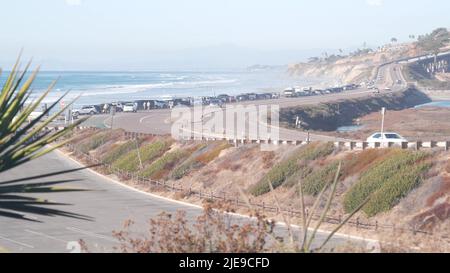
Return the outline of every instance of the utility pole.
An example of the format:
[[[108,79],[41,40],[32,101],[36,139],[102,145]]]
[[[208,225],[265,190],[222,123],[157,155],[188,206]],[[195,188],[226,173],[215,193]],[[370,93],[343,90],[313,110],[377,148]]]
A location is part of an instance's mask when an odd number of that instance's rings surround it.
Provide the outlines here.
[[[381,126],[381,138],[383,141],[384,137],[384,133],[383,135],[384,129],[384,121],[385,117],[386,109],[385,107],[382,107],[381,112],[382,117]]]
[[[110,127],[111,131],[113,130],[113,126],[114,116],[116,111],[116,107],[115,105],[111,105],[110,114],[111,112],[111,125]]]
[[[143,169],[143,165],[140,153],[138,142],[138,138],[136,136],[135,140],[137,153],[140,166],[140,169]]]

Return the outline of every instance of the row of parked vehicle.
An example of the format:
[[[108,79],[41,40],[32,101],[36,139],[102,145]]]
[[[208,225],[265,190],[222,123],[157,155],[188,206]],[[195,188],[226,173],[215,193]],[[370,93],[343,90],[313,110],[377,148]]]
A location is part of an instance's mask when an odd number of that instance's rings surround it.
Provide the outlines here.
[[[302,88],[298,87],[294,87],[286,88],[283,92],[283,96],[286,97],[298,97],[307,96],[322,95],[326,94],[339,93],[345,91],[352,90],[356,89],[360,87],[358,84],[350,84],[336,87],[332,87],[324,89],[314,89],[311,87]]]
[[[93,105],[86,105],[71,111],[74,116],[83,115],[93,115],[103,113],[111,113],[111,111],[120,112],[136,112],[140,110],[163,109],[168,108],[172,108],[179,105],[189,106],[198,105],[205,105],[218,106],[222,107],[224,104],[236,102],[257,100],[272,99],[279,98],[279,93],[245,93],[234,96],[223,94],[216,96],[206,96],[198,98],[189,97],[183,98],[177,98],[165,100],[137,100],[129,102],[120,102],[108,103]]]
[[[279,98],[279,94],[277,93],[244,93],[234,96],[233,96],[225,94],[221,94],[217,96],[213,97],[202,97],[201,100],[201,104],[206,105],[212,105],[221,106],[227,103],[229,103],[247,101],[262,100]]]

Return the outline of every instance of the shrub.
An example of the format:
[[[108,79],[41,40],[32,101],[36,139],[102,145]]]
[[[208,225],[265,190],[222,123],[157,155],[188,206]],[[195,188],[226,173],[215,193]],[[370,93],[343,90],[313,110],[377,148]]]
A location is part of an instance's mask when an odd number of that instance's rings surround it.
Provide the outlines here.
[[[193,159],[188,159],[183,162],[183,163],[179,165],[173,170],[171,174],[171,178],[176,180],[180,179],[189,173],[193,170],[202,167],[200,166],[204,165],[198,162]]]
[[[314,170],[306,164],[299,164],[298,170],[292,175],[286,179],[287,180],[283,183],[283,187],[285,187],[289,188],[294,186],[297,185],[300,179],[304,179]]]
[[[88,153],[88,152],[97,148],[105,143],[108,139],[110,135],[109,132],[99,132],[88,138],[82,141],[76,145],[76,149],[81,152],[84,153]]]
[[[208,145],[204,143],[202,143],[189,150],[190,154],[192,155],[179,165],[175,167],[173,171],[171,173],[171,178],[175,180],[176,180],[180,179],[193,170],[201,167],[205,165],[197,160],[196,160],[201,154],[207,152]]]
[[[139,148],[141,159],[143,163],[150,162],[163,154],[170,148],[171,141],[163,140],[157,140],[153,142],[143,146]],[[120,158],[113,163],[113,167],[125,171],[137,171],[139,168],[139,160],[137,151],[134,149],[120,157]]]
[[[125,154],[136,148],[136,146],[140,144],[139,143],[137,144],[135,140],[130,140],[126,142],[118,145],[114,147],[104,155],[103,162],[107,164],[110,164]]]
[[[421,183],[422,179],[422,174],[431,167],[431,163],[420,163],[416,166],[403,168],[386,181],[382,187],[373,193],[369,202],[364,206],[363,211],[370,217],[382,212],[389,211],[393,207],[399,203],[400,199],[407,196],[407,194]]]
[[[269,183],[271,182],[274,188],[276,188],[283,184],[286,180],[288,178],[296,173],[299,169],[299,163],[302,161],[307,161],[314,160],[318,158],[326,156],[330,154],[334,151],[334,145],[331,143],[322,144],[316,143],[311,144],[300,148],[286,159],[274,165],[270,171],[257,183],[250,188],[250,193],[256,196],[264,194],[270,191]],[[292,181],[290,184],[294,184]]]
[[[278,244],[274,244],[269,238],[273,237],[275,223],[266,219],[262,216],[258,214],[255,215],[255,220],[243,222],[237,220],[221,208],[218,209],[206,203],[203,213],[195,219],[189,219],[186,214],[186,211],[179,211],[173,214],[174,215],[164,212],[149,221],[149,226],[145,229],[149,231],[143,234],[131,228],[134,223],[128,220],[121,231],[114,231],[114,237],[119,241],[118,250],[122,252],[133,253],[239,253],[257,253],[268,252],[272,248],[275,252],[273,245],[278,246]],[[82,242],[85,251],[87,251],[86,243]]]
[[[188,156],[187,151],[181,150],[177,150],[172,152],[168,152],[148,166],[147,168],[140,172],[140,175],[144,177],[149,177],[153,179],[161,179],[164,175],[166,173],[172,169],[176,164],[184,158]]]
[[[335,161],[334,162],[327,164],[324,166],[315,170],[305,177],[303,181],[303,187],[305,194],[307,194],[315,196],[320,193],[321,190],[328,184],[332,183],[336,174],[339,162]]]
[[[313,143],[307,146],[301,158],[303,160],[309,161],[310,160],[315,160],[329,155],[333,152],[335,148],[333,143],[329,142],[325,143]]]
[[[358,183],[351,187],[344,197],[344,209],[348,212],[352,211],[373,194],[372,199],[365,205],[363,209],[370,217],[380,212],[392,208],[396,203],[412,189],[420,183],[420,175],[426,170],[428,165],[422,162],[429,154],[421,152],[416,152],[396,150],[391,152],[385,160],[377,162],[374,166],[363,173]]]

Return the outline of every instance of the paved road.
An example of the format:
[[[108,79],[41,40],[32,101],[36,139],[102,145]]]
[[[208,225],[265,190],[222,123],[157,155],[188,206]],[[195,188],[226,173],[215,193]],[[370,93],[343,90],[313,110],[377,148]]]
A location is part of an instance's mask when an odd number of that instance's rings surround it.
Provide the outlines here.
[[[171,109],[161,109],[157,110],[144,111],[136,113],[118,113],[113,118],[109,115],[97,115],[90,118],[85,125],[109,128],[121,128],[127,131],[143,133],[164,134],[170,134],[171,130]],[[289,98],[283,98],[271,100],[249,101],[239,103],[243,105],[277,105],[281,108],[304,105],[311,105],[343,99],[350,99],[373,96],[373,90],[359,89],[340,93],[309,97]],[[397,65],[389,65],[380,69],[380,73],[378,79],[380,90],[390,86],[391,91],[381,91],[385,93],[401,91],[404,87],[404,82],[401,77],[402,85],[396,84],[397,79],[399,79],[400,69]],[[283,128],[279,128],[280,140],[306,140],[307,133],[296,130]],[[315,134],[310,134],[310,140],[332,141],[341,140],[333,137]],[[202,132],[194,132],[198,136]]]
[[[49,178],[35,179],[27,183],[53,182],[67,180],[75,180],[62,185],[66,187],[88,190],[81,192],[51,193],[36,193],[30,195],[52,201],[66,203],[71,205],[57,208],[69,212],[89,216],[89,220],[57,216],[43,216],[31,214],[25,214],[26,217],[40,221],[42,223],[9,218],[0,216],[0,249],[12,252],[68,252],[67,247],[68,243],[82,239],[89,243],[91,251],[100,252],[110,252],[113,246],[117,246],[117,242],[111,235],[113,230],[119,230],[125,220],[131,219],[136,222],[137,232],[142,232],[147,226],[146,221],[163,211],[172,212],[179,210],[186,210],[189,219],[193,219],[202,212],[200,208],[150,195],[119,185],[104,177],[85,169],[74,172],[63,174]],[[78,164],[57,152],[53,153],[9,171],[1,174],[0,181],[4,182],[10,180],[53,172],[79,168]],[[333,244],[340,244],[349,240],[338,236],[333,239]],[[250,221],[246,218],[237,217],[238,221]],[[324,239],[324,234],[319,234],[319,241]],[[278,232],[286,232],[281,227]],[[31,194],[21,194],[26,196]]]
[[[111,250],[112,246],[117,244],[111,235],[113,230],[120,229],[125,220],[132,219],[143,227],[146,220],[157,215],[162,211],[174,212],[180,209],[186,210],[191,217],[201,211],[197,208],[184,205],[149,196],[116,184],[105,178],[85,169],[75,172],[56,176],[49,178],[35,179],[27,183],[55,182],[65,180],[75,180],[72,182],[63,184],[64,187],[89,190],[80,192],[32,194],[32,196],[47,199],[51,201],[72,204],[68,206],[55,208],[90,217],[92,220],[87,220],[58,216],[43,216],[30,214],[26,217],[42,221],[42,223],[0,217],[0,246],[10,251],[17,252],[65,252],[68,242],[83,239],[94,247],[95,251]],[[5,173],[1,173],[1,181],[72,169],[81,167],[62,156],[57,151],[39,159],[28,163]]]

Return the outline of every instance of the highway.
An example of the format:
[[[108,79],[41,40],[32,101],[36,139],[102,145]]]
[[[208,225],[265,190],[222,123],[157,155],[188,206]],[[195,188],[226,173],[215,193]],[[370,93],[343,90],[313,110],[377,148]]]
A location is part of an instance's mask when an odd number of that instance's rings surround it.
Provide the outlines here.
[[[118,113],[113,117],[108,114],[96,115],[91,117],[83,124],[86,126],[109,128],[113,127],[115,129],[120,128],[132,132],[155,134],[163,135],[171,133],[171,128],[172,122],[170,109],[157,109],[159,110],[140,111],[136,113]],[[305,105],[312,105],[346,99],[353,99],[374,96],[373,90],[363,89],[358,89],[339,93],[305,97],[289,98],[285,98],[239,102],[239,104],[244,106],[253,105],[257,106],[262,105],[277,105],[281,108],[291,107]],[[405,89],[406,83],[401,74],[401,66],[397,64],[383,66],[380,70],[377,79],[377,85],[382,93],[396,92]],[[302,131],[283,128],[279,127],[279,139],[284,140],[307,140],[307,133]],[[309,134],[310,141],[330,141],[343,140],[328,136],[315,134]],[[197,136],[204,134],[201,132],[192,132]],[[396,84],[397,80],[401,80],[402,84]],[[390,87],[390,91],[383,90],[386,87]],[[238,103],[233,103],[230,105],[235,105]]]
[[[201,208],[188,204],[170,200],[146,193],[141,192],[113,181],[88,169],[75,171],[47,178],[35,179],[26,183],[38,183],[64,181],[70,181],[58,186],[73,189],[82,189],[87,190],[78,192],[40,193],[21,193],[20,196],[31,196],[46,199],[52,202],[68,204],[64,206],[53,207],[84,217],[82,219],[62,216],[40,215],[24,213],[24,216],[35,221],[30,221],[0,216],[0,250],[8,252],[70,252],[74,242],[83,239],[88,245],[91,252],[111,252],[118,243],[112,236],[112,231],[120,229],[125,220],[133,220],[136,224],[136,234],[141,234],[148,226],[146,221],[164,211],[173,213],[180,209],[186,211],[188,219],[195,219],[201,212]],[[10,180],[53,172],[80,168],[79,164],[58,152],[54,152],[41,158],[1,174],[1,183]],[[348,237],[337,236],[331,241],[332,245],[348,242]],[[236,221],[251,221],[245,217],[234,216]],[[318,243],[325,238],[325,233],[318,233]],[[281,226],[277,229],[279,234],[287,232]],[[353,238],[352,241],[362,243],[361,239]]]

